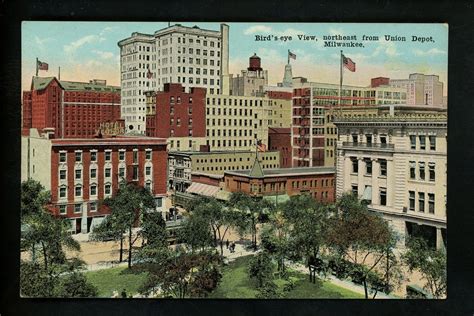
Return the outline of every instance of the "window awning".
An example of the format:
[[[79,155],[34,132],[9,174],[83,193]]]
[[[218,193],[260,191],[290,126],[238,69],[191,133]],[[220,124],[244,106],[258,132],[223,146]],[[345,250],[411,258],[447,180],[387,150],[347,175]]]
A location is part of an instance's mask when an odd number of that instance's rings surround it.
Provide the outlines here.
[[[186,193],[196,194],[201,195],[212,197],[216,196],[220,189],[219,187],[200,183],[194,182],[187,188]]]
[[[372,187],[370,186],[366,186],[362,195],[362,200],[367,200],[371,201],[372,199]]]

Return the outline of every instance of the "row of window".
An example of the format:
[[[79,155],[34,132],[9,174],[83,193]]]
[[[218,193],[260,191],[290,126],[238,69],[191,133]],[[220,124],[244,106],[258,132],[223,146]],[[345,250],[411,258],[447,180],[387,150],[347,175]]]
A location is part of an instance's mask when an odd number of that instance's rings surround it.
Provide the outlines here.
[[[410,149],[415,150],[427,150],[427,148],[428,148],[433,151],[436,150],[436,136],[432,135],[428,136],[429,143],[429,147],[428,147],[427,147],[426,140],[426,136],[424,135],[418,135],[418,137],[415,135],[411,135],[409,136],[410,140]]]
[[[240,130],[234,129],[233,132],[233,136],[252,136],[253,132],[252,130],[246,130],[238,129]],[[221,129],[216,129],[218,130],[212,129],[213,130],[206,129],[206,136],[208,136],[208,137],[212,135],[213,137],[217,135],[219,138],[221,135]],[[222,136],[225,137],[231,137],[232,135],[232,130],[230,130],[222,129]],[[242,126],[240,125],[235,125],[238,126]]]
[[[232,111],[233,113],[233,115],[245,116],[249,115],[252,116],[253,114],[253,110],[251,109],[250,108],[248,112],[247,109],[239,109],[234,108],[233,110],[233,112],[230,108],[228,114],[231,115],[232,115]],[[215,107],[212,108],[206,107],[206,114],[209,115],[211,114],[211,110],[212,111],[212,115],[221,115],[221,108],[217,108],[217,112]],[[227,115],[227,108],[223,108],[222,114],[225,115]]]
[[[387,160],[383,159],[378,159],[379,166],[380,168],[379,169],[380,171],[378,176],[387,176]],[[372,173],[373,161],[369,158],[365,158],[363,159],[365,166],[365,175],[372,175]],[[358,173],[359,171],[359,166],[358,159],[355,157],[351,157],[352,167],[352,173]]]
[[[297,181],[292,181],[292,188],[301,188],[299,187],[304,188],[308,186],[311,187],[317,187],[318,185],[318,180],[308,180],[310,181],[304,180],[299,180]],[[330,183],[329,180],[330,179],[321,179],[321,185],[319,186],[325,187],[329,187],[329,182],[331,186],[334,186],[334,179],[331,179]]]
[[[59,214],[64,215],[68,214],[67,213],[67,205],[63,204],[59,205],[58,206],[59,210]],[[74,204],[74,213],[78,214],[82,213],[82,208],[83,204],[81,203],[77,203],[79,204]],[[96,212],[97,210],[97,202],[90,202],[89,205],[89,211],[92,212]]]
[[[230,146],[232,146],[232,140],[222,140],[222,143],[221,142],[221,140],[218,140],[212,139],[212,141],[208,140],[206,140],[207,146],[210,146],[215,147],[217,143],[217,147],[221,147],[221,144],[222,144],[223,147]],[[246,140],[239,139],[238,141],[234,139],[233,142],[233,146],[235,147],[239,146],[240,147],[245,146],[243,147],[252,146],[254,142],[253,141],[252,139]]]
[[[62,180],[66,180],[67,178],[67,170],[63,169],[59,170],[59,179]],[[74,179],[77,180],[81,180],[82,178],[82,169],[76,169],[75,171],[75,175]],[[91,168],[90,171],[90,179],[96,179],[97,177],[97,168]],[[125,168],[121,166],[118,170],[118,174],[119,178],[124,178],[125,176]],[[105,168],[104,169],[104,177],[106,178],[110,178],[111,176],[111,168],[107,167]],[[133,171],[133,179],[138,181],[138,166],[133,166],[133,170],[137,169],[137,172]],[[150,176],[151,174],[151,166],[146,166],[145,169],[145,175]]]
[[[426,163],[424,162],[418,162],[418,178],[417,176],[416,167],[417,163],[414,161],[410,161],[409,163],[409,167],[410,179],[415,180],[420,180],[425,181],[426,179]],[[433,162],[429,162],[428,165],[428,173],[429,175],[428,180],[431,181],[435,181],[435,163]]]
[[[90,162],[97,162],[97,150],[90,150]],[[104,154],[104,158],[107,163],[111,161],[112,150],[105,150]],[[82,162],[83,151],[75,151],[75,162]],[[66,158],[67,152],[61,151],[59,154],[59,162],[64,163],[66,162]],[[145,160],[152,160],[152,149],[146,149],[145,154]],[[125,149],[119,149],[119,161],[125,161],[125,153],[126,153]],[[133,163],[138,163],[138,150],[133,150]]]
[[[427,194],[428,202],[428,213],[433,214],[435,213],[435,194],[433,193],[418,192],[418,203],[416,203],[416,192],[414,191],[409,191],[409,210],[412,211],[416,211],[424,213],[425,212],[426,200],[425,201],[426,197]]]
[[[222,102],[224,106],[227,105],[231,105],[238,106],[236,105],[243,106],[263,106],[263,100],[245,99],[240,99],[214,98],[206,98],[206,104],[209,105],[212,103],[212,105],[216,105],[216,99],[217,101],[217,105],[221,105],[221,100],[223,100]]]
[[[381,187],[378,192],[379,196],[379,205],[386,206],[387,204],[387,189],[383,187]],[[358,188],[358,184],[352,184],[351,186],[352,194],[356,196],[359,196]],[[372,196],[362,196],[362,199],[368,201],[370,205],[372,202]],[[371,186],[365,186],[365,189],[363,193],[365,193],[365,190],[369,190],[371,193]]]
[[[220,158],[216,158],[217,159],[198,159],[197,158],[196,163],[222,163],[222,162],[226,163],[228,159],[224,158],[225,159]],[[275,160],[277,159],[276,156],[263,156],[265,157],[261,157],[261,161]],[[227,162],[237,162],[237,158],[229,158],[229,161]],[[244,160],[240,156],[238,161],[242,162]],[[250,159],[251,158],[247,157],[247,161],[250,161]]]
[[[74,188],[74,197],[82,197],[83,195],[83,189],[82,185],[76,185]],[[68,190],[67,191],[67,186],[60,186],[58,192],[59,190],[59,198],[62,199],[66,199]],[[89,195],[92,196],[97,196],[98,192],[98,185],[96,184],[91,184],[89,187]],[[112,185],[111,183],[108,183],[104,184],[104,195],[109,197],[112,193]],[[151,191],[151,181],[147,181],[146,183],[145,181],[145,188]]]

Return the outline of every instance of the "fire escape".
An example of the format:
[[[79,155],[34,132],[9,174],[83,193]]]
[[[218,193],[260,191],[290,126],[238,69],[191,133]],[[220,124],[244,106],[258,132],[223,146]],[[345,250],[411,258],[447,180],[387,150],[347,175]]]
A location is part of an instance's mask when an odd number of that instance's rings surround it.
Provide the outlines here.
[[[298,158],[302,159],[301,164],[303,166],[309,166],[310,141],[311,134],[310,131],[310,101],[311,103],[310,97],[310,93],[309,88],[304,94],[301,100],[301,108],[299,109],[300,113],[300,123],[298,145],[299,146],[298,153]]]

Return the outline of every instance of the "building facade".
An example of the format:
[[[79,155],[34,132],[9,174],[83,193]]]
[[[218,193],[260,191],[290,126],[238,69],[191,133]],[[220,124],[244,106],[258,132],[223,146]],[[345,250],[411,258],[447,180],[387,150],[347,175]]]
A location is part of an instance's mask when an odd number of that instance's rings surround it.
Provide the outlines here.
[[[367,201],[370,209],[383,215],[400,236],[399,245],[403,246],[407,237],[411,235],[422,235],[439,248],[444,247],[446,243],[446,230],[447,118],[446,111],[440,109],[405,106],[393,106],[391,110],[373,115],[360,115],[335,117],[335,123],[338,129],[337,160],[337,181],[336,185],[337,197],[348,191]]]
[[[275,87],[267,86],[265,90],[266,95],[269,100],[270,111],[269,116],[269,127],[282,128],[291,128],[292,105],[292,101],[293,91],[291,88]]]
[[[255,152],[249,151],[223,151],[215,152],[169,152],[168,157],[168,188],[173,188],[179,192],[185,192],[192,182],[192,173],[198,173],[208,175],[223,175],[225,171],[232,170],[250,170],[254,162]],[[280,168],[280,152],[276,151],[259,152],[259,158],[264,168],[271,169]]]
[[[380,104],[393,104],[404,103],[406,99],[406,90],[402,88],[384,87],[360,87],[343,85],[341,91],[341,101],[339,105],[339,85],[322,83],[307,83],[298,88],[295,88],[293,93],[292,130],[292,141],[293,153],[292,151],[293,166],[334,166],[336,127],[327,121],[327,113],[337,107],[358,106],[374,106]],[[327,156],[328,162],[324,162]],[[328,143],[325,139],[330,139]],[[331,113],[328,117],[332,117]]]
[[[334,202],[335,194],[334,184],[335,178],[335,168],[318,167],[304,168],[290,168],[267,170],[255,165],[250,170],[230,171],[226,171],[224,175],[225,190],[229,192],[243,192],[250,195],[268,198],[277,203],[284,200],[293,195],[308,194],[318,201],[325,203]]]
[[[437,106],[441,107],[444,105],[443,98],[443,82],[439,82],[439,76],[435,75],[427,75],[416,73],[410,74],[408,79],[390,79],[389,86],[393,87],[406,89],[407,96],[406,105],[414,105]]]
[[[129,37],[118,42],[120,48],[122,100],[122,116],[125,120],[129,131],[144,134],[145,132],[146,91],[162,91],[165,83],[181,83],[187,93],[191,87],[199,87],[206,88],[208,94],[229,94],[229,75],[228,71],[229,47],[229,26],[221,23],[219,31],[201,29],[197,26],[187,27],[176,24],[157,31],[153,34],[134,33]]]
[[[122,126],[120,110],[120,87],[106,85],[106,80],[92,80],[88,83],[84,82],[61,81],[54,77],[33,77],[30,91],[24,91],[22,109],[23,115],[22,128],[27,135],[30,128],[45,129],[54,129],[54,138],[91,138],[95,136],[103,123],[118,123]]]
[[[22,137],[22,171],[26,170],[22,175],[22,181],[30,178],[40,181],[45,187],[51,191],[51,201],[56,214],[71,220],[71,230],[75,233],[86,233],[91,231],[109,212],[106,207],[101,207],[99,202],[105,198],[113,196],[117,190],[121,181],[133,182],[148,189],[155,198],[157,211],[163,211],[163,200],[166,195],[166,170],[167,156],[165,140],[157,138],[125,137],[86,139],[51,139],[34,132],[32,137]]]
[[[237,75],[236,77],[230,76],[230,95],[243,96],[252,96],[263,97],[265,93],[264,87],[268,85],[268,71],[263,69],[261,66],[261,59],[255,54],[249,58],[249,67],[245,70],[241,70],[241,76]]]
[[[288,168],[292,167],[291,162],[292,164],[291,153],[292,149],[291,148],[291,133],[290,128],[269,128],[268,135],[268,149],[274,151],[279,151],[280,155],[280,168]]]

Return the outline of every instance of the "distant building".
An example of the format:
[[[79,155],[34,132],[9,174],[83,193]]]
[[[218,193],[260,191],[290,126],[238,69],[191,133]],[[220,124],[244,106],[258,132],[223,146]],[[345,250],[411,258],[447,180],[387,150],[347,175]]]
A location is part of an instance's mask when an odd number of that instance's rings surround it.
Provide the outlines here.
[[[443,82],[439,82],[439,75],[426,75],[418,73],[410,74],[408,79],[392,79],[384,77],[373,78],[371,81],[371,87],[387,86],[405,89],[407,94],[406,103],[408,105],[442,106],[446,104],[443,99]]]
[[[290,128],[269,128],[268,135],[268,149],[274,151],[280,151],[280,168],[288,168],[292,167],[292,159],[291,154],[292,150],[291,143],[291,132]]]
[[[296,168],[288,168],[268,170],[262,168],[258,161],[254,159],[254,164],[251,170],[227,171],[224,174],[225,190],[231,192],[243,192],[254,196],[258,196],[266,198],[276,202],[282,202],[291,196],[302,194],[308,194],[317,200],[323,202],[334,202],[335,198],[335,189],[334,185],[335,177],[335,168],[328,167]]]
[[[269,100],[269,127],[282,128],[288,128],[291,126],[292,104],[293,89],[280,87],[267,86],[264,88],[266,96]]]
[[[249,151],[215,151],[211,152],[168,152],[168,188],[173,189],[179,192],[184,192],[192,183],[192,174],[217,175],[223,175],[225,171],[232,170],[250,170],[253,164],[255,152]],[[259,158],[264,168],[271,169],[280,168],[280,153],[276,151],[259,152]]]
[[[122,96],[122,116],[126,122],[128,132],[145,133],[145,91],[162,91],[165,83],[181,83],[187,93],[191,87],[201,87],[207,89],[207,94],[229,94],[229,75],[228,71],[229,55],[229,26],[221,23],[219,31],[202,29],[197,26],[187,27],[176,24],[157,31],[153,34],[146,34],[135,32],[129,37],[119,41]]]
[[[341,116],[336,116],[333,121],[338,130],[337,153],[337,180],[336,191],[338,197],[348,191],[367,201],[369,209],[382,214],[389,222],[401,238],[399,242],[402,247],[408,236],[423,236],[434,246],[440,248],[446,245],[447,127],[447,110],[434,107],[426,107],[399,105],[391,105],[378,108],[376,113],[361,114],[348,111]]]
[[[152,137],[167,138],[170,146],[169,150],[198,150],[199,146],[205,144],[206,130],[206,90],[203,88],[191,88],[189,93],[184,92],[181,84],[170,84],[166,83],[164,87],[163,91],[152,92],[147,92],[147,99],[151,102],[147,104],[146,135]]]
[[[120,87],[106,85],[106,80],[92,80],[88,82],[76,82],[59,80],[54,77],[33,77],[30,91],[24,91],[22,108],[23,114],[22,128],[24,133],[28,134],[30,128],[47,129],[54,134],[54,138],[91,138],[97,135],[99,130],[105,132],[103,124],[108,123],[116,126],[114,133],[119,135],[124,133],[124,123],[120,117]]]
[[[166,143],[164,139],[143,137],[125,137],[82,139],[50,139],[48,134],[40,135],[36,129],[32,129],[30,135],[22,137],[21,179],[24,181],[31,178],[41,182],[51,193],[51,202],[56,214],[71,220],[71,229],[73,233],[87,233],[93,230],[94,226],[99,224],[109,212],[107,208],[100,206],[100,201],[115,194],[121,181],[133,182],[148,189],[155,198],[157,211],[163,211],[163,200],[166,195],[166,166],[167,160]]]
[[[241,70],[241,76],[237,75],[236,77],[230,76],[230,95],[243,96],[253,96],[264,97],[264,87],[268,85],[268,71],[263,69],[261,66],[261,59],[255,54],[249,58],[249,67],[245,70]]]

